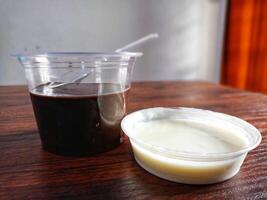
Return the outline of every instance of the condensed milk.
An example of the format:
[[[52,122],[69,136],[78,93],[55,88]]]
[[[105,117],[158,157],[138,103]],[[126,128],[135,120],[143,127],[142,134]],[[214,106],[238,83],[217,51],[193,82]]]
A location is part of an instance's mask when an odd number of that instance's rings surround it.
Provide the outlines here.
[[[152,108],[135,112],[125,117],[122,122],[122,130],[129,136],[136,161],[142,167],[149,172],[159,177],[172,181],[190,184],[208,184],[220,182],[228,179],[234,176],[239,170],[246,156],[248,151],[254,148],[260,143],[261,137],[259,131],[254,127],[241,119],[227,115],[199,109],[187,108],[180,108],[176,109],[168,108]]]

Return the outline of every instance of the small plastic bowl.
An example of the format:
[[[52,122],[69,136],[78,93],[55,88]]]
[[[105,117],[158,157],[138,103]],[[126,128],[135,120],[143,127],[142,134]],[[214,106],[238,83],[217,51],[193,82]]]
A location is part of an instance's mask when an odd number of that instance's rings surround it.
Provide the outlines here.
[[[151,108],[137,111],[128,115],[122,120],[121,125],[123,131],[130,139],[131,145],[134,153],[135,159],[140,166],[149,172],[161,178],[176,182],[190,184],[209,184],[221,182],[231,178],[232,177],[237,174],[248,152],[258,146],[261,141],[261,134],[254,126],[239,118],[224,114],[200,109],[179,107],[181,108]],[[155,120],[160,120],[160,119],[183,120],[189,122],[196,122],[208,125],[216,129],[233,131],[246,141],[246,145],[235,151],[224,153],[202,153],[179,151],[171,149],[166,146],[157,146],[143,141],[135,137],[135,127],[137,123]]]

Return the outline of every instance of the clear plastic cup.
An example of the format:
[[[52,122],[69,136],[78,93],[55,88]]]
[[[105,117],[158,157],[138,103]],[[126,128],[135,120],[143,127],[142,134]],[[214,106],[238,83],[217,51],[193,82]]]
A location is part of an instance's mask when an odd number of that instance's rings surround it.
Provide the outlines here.
[[[127,101],[127,95],[130,88],[133,69],[136,58],[143,54],[137,53],[123,52],[125,53],[50,53],[35,55],[16,55],[20,62],[24,67],[30,95],[43,148],[50,152],[62,155],[71,156],[79,156],[90,155],[107,151],[119,145],[122,141],[122,137],[120,127],[121,120],[126,113]]]
[[[261,141],[261,134],[254,126],[239,118],[224,114],[200,109],[190,108],[162,108],[151,108],[137,111],[128,115],[122,120],[121,125],[123,131],[130,139],[131,145],[134,153],[135,159],[139,165],[149,172],[161,178],[176,182],[190,184],[207,184],[216,183],[227,180],[237,174],[248,152],[258,146]],[[244,144],[239,148],[232,151],[224,152],[217,152],[217,149],[213,152],[204,153],[200,152],[173,149],[169,143],[166,145],[156,145],[151,140],[146,141],[137,133],[136,128],[141,123],[155,121],[157,119],[159,123],[162,120],[174,120],[181,121],[189,126],[198,124],[198,127],[207,127],[214,133],[216,137],[222,134],[230,141],[235,142],[236,139],[241,139]],[[160,136],[149,132],[155,138],[162,140],[167,137],[166,131],[162,131]],[[186,141],[179,141],[182,145],[186,144],[190,145],[192,140]],[[167,140],[175,143],[174,137]],[[182,130],[177,130],[172,134],[178,134]],[[205,145],[201,147],[205,150]],[[145,133],[149,131],[148,129]]]

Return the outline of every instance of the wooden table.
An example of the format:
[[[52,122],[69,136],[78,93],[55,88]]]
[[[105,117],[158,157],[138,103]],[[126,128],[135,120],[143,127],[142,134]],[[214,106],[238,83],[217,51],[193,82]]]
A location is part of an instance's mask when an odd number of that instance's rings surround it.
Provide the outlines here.
[[[170,182],[151,175],[136,164],[128,140],[112,151],[91,157],[81,158],[72,158],[53,155],[42,150],[27,90],[25,86],[0,86],[0,199],[121,199],[238,199],[267,199],[267,96],[261,94],[251,93],[207,83],[199,82],[148,82],[146,83],[134,83],[130,95],[129,113],[142,108],[161,106],[182,106],[202,108],[222,112],[240,117],[255,125],[262,132],[263,140],[258,148],[249,153],[241,170],[236,176],[228,181],[218,184],[202,186],[194,186]]]

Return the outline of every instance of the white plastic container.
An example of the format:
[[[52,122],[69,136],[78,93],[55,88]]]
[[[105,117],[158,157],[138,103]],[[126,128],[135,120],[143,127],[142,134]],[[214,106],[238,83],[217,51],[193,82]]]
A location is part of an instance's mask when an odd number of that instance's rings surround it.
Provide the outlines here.
[[[135,158],[139,165],[149,172],[161,178],[176,182],[190,184],[208,184],[215,183],[227,180],[237,174],[248,152],[258,146],[261,141],[261,134],[254,126],[239,118],[224,114],[205,110],[190,108],[150,108],[135,112],[126,116],[122,121],[121,125],[122,129],[130,139]],[[218,138],[222,138],[236,145],[234,150],[223,151],[219,149],[220,144],[215,142],[221,142]],[[167,132],[166,131],[175,129],[167,127],[168,121],[177,123],[177,131]],[[178,140],[176,134],[182,133],[184,141]],[[208,139],[209,134],[205,134],[205,130],[212,133],[210,140]],[[202,151],[202,147],[193,147],[197,144],[208,150]],[[194,133],[199,134],[194,140]],[[210,143],[205,144],[205,137]],[[144,127],[142,133],[140,131],[140,127]],[[201,134],[204,134],[202,142]],[[180,129],[181,125],[186,128]],[[192,126],[194,131],[190,132]],[[202,132],[197,131],[199,127]],[[152,135],[155,130],[155,137]],[[153,123],[153,127],[148,125]],[[214,148],[214,153],[211,149]]]

